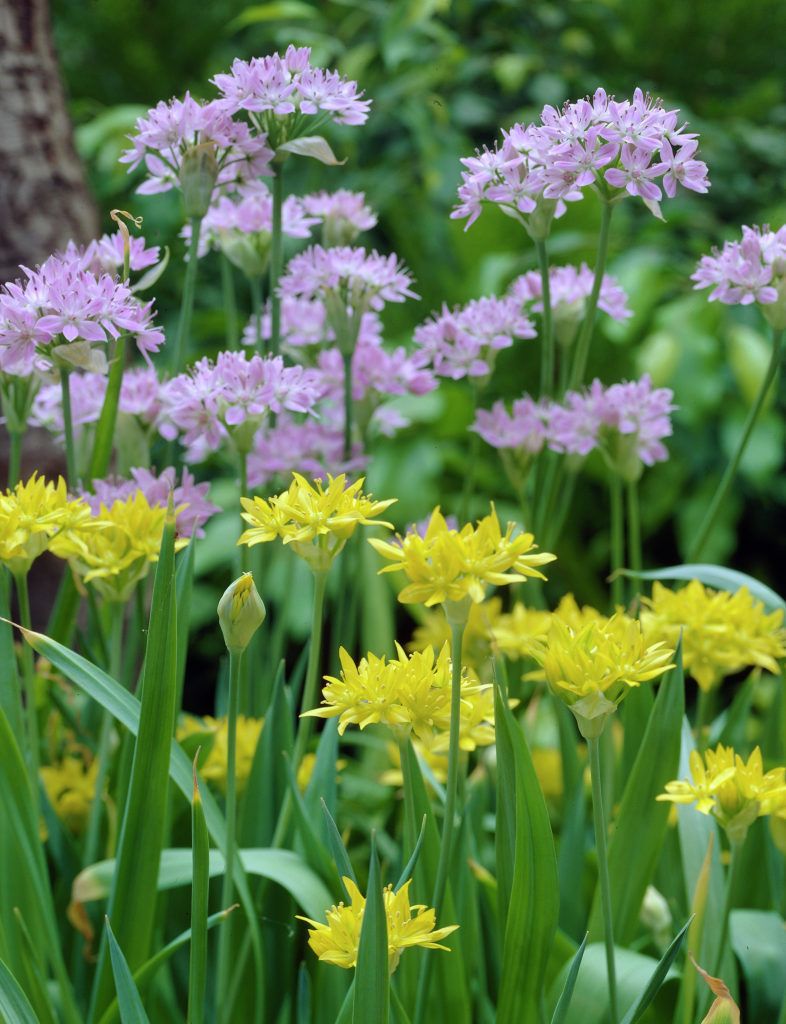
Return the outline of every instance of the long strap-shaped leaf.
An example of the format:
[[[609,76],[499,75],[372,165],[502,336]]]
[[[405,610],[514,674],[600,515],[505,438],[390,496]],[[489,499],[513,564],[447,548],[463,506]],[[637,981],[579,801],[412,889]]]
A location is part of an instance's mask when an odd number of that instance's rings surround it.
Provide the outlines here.
[[[13,1022],[13,1024],[38,1024],[38,1020],[26,996],[5,963],[0,960],[0,1019]]]
[[[639,1021],[658,992],[665,979],[668,972],[680,949],[691,922],[692,918],[690,918],[674,939],[662,957],[652,975],[644,992],[624,1016],[621,1024],[634,1024]]]
[[[108,918],[106,928],[119,1009],[122,1024],[149,1024],[149,1019],[145,1011],[126,959],[113,933]]]
[[[374,833],[372,833],[368,887],[359,940],[352,1019],[353,1024],[387,1024],[389,1018],[390,984],[388,953],[387,922]]]

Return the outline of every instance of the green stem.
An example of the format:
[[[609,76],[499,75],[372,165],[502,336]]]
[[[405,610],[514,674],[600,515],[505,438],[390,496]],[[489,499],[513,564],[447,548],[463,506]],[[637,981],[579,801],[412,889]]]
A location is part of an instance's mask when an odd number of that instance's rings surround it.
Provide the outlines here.
[[[622,568],[624,561],[624,521],[622,482],[617,475],[613,474],[610,481],[611,547],[611,560],[610,568],[612,576],[611,587],[611,596],[613,609],[624,602],[624,581],[618,570]]]
[[[9,433],[9,457],[7,486],[9,490],[13,489],[19,481],[20,476],[22,445],[23,435],[15,431]]]
[[[609,239],[609,230],[612,212],[612,206],[604,200],[601,209],[601,221],[593,287],[587,303],[585,314],[576,343],[576,347],[569,385],[573,388],[579,387],[583,380],[587,363],[597,311],[597,306],[605,270]]]
[[[236,852],[236,738],[242,653],[230,652],[229,688],[227,726],[227,766],[226,789],[226,843],[224,853],[225,865],[221,896],[221,906],[223,910],[231,905],[234,891],[234,872]],[[231,935],[230,918],[224,924],[220,932],[218,956],[217,1005],[219,1020],[231,1021],[231,1009],[226,1000],[230,971]]]
[[[248,497],[247,453],[245,450],[238,450],[239,480],[239,495],[242,497]],[[250,552],[248,545],[243,544],[239,546],[240,569],[243,573],[247,572],[249,568]],[[245,528],[245,524],[241,517],[240,522],[241,535]]]
[[[231,350],[236,349],[238,345],[238,316],[232,265],[226,256],[222,253],[220,259],[223,309],[225,317],[225,340],[227,348]]]
[[[732,906],[733,890],[738,869],[741,859],[740,855],[742,843],[730,842],[730,858],[727,870],[720,934],[711,976],[720,977],[721,973],[727,939],[729,934],[730,917]],[[709,993],[699,995],[699,1012],[698,1016],[702,1016],[708,999]]]
[[[541,317],[542,325],[541,348],[541,368],[540,387],[541,397],[553,395],[555,383],[555,346],[552,317],[548,254],[545,240],[536,240],[535,244],[541,278],[543,310]]]
[[[460,729],[462,648],[465,623],[451,622],[451,646],[452,668],[448,770],[444,816],[437,872],[431,906],[435,909],[438,916],[442,909],[452,855],[460,761],[459,735]],[[413,1024],[423,1024],[427,1007],[433,958],[429,951],[424,951],[419,978]]]
[[[461,523],[468,522],[470,514],[470,506],[475,484],[476,468],[479,458],[481,437],[476,431],[471,431],[470,443],[463,484],[459,515]],[[473,380],[472,385],[472,405],[473,421],[475,417],[480,399],[481,390]]]
[[[186,352],[186,340],[190,332],[194,301],[198,262],[198,250],[202,220],[199,216],[190,218],[191,233],[181,303],[180,314],[171,365],[172,372],[176,374],[180,373],[184,367]]]
[[[112,452],[125,364],[125,337],[121,335],[115,342],[114,352],[107,383],[107,388],[96,431],[89,471],[89,480],[99,479],[105,476],[108,470]]]
[[[769,364],[754,402],[748,413],[743,430],[735,451],[726,468],[697,534],[689,550],[688,561],[695,562],[699,559],[716,523],[717,517],[730,489],[768,393],[779,369],[783,331],[773,329],[772,350]]]
[[[282,215],[283,193],[283,163],[277,163],[275,175],[272,182],[272,220],[271,251],[269,272],[270,276],[271,328],[270,351],[272,355],[278,355],[280,344],[280,298],[278,294],[278,283],[282,270]]]
[[[304,712],[312,710],[315,705],[318,686],[321,657],[323,617],[324,602],[328,572],[314,572],[314,594],[310,646],[306,677],[301,706],[301,716],[298,721],[297,732],[294,745],[292,762],[295,773],[306,751],[311,734],[314,718],[302,716]]]
[[[69,371],[61,366],[60,377],[62,392],[62,401],[66,455],[67,483],[72,489],[77,483],[77,476],[71,402],[70,398]]]
[[[258,277],[249,277],[249,286],[255,329],[255,342],[257,350],[260,355],[265,355],[265,343],[262,334],[262,294],[261,283]]]
[[[344,446],[343,455],[346,463],[351,459],[352,451],[352,422],[353,406],[352,383],[352,352],[343,352],[344,376]]]
[[[701,752],[708,746],[708,732],[715,715],[715,691],[700,688],[698,694],[695,733],[696,731],[696,747]]]
[[[30,774],[33,790],[36,795],[36,806],[38,806],[39,737],[35,689],[35,674],[32,648],[24,639],[21,648],[23,690],[24,694]],[[27,572],[20,572],[14,576],[20,618],[22,627],[27,630],[32,630]]]
[[[643,561],[640,516],[640,508],[638,488],[637,482],[627,482],[627,517],[628,539],[628,556],[631,570],[637,573],[642,570]]]
[[[611,1024],[618,1024],[616,977],[612,906],[607,854],[606,821],[603,803],[603,791],[600,758],[600,745],[599,736],[587,740],[589,749],[593,804],[593,817],[598,863],[607,968]]]

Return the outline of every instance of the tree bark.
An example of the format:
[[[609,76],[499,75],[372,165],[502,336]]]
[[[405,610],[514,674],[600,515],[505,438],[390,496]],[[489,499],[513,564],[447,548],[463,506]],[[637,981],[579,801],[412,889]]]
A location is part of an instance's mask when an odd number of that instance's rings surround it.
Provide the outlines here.
[[[48,0],[0,0],[0,283],[19,277],[18,264],[35,265],[72,239],[82,243],[97,235],[99,216],[88,188],[83,168],[74,148],[72,127],[67,109],[52,37]]]

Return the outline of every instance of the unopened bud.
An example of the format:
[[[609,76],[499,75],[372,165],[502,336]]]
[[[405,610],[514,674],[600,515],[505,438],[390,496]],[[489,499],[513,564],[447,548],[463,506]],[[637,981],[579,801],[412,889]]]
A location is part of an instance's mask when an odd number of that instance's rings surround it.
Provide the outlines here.
[[[208,211],[218,176],[218,165],[215,154],[215,145],[208,141],[191,147],[184,155],[180,172],[180,182],[187,219],[203,218]]]
[[[243,574],[227,588],[218,604],[218,618],[227,648],[232,654],[240,654],[246,649],[254,634],[264,621],[266,616],[265,606],[255,586],[252,575],[250,572]]]

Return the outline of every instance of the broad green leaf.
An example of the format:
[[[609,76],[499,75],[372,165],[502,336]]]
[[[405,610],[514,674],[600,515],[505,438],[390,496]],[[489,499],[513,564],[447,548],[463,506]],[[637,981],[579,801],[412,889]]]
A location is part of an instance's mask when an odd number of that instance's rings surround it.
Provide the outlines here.
[[[302,136],[279,145],[278,150],[314,159],[327,166],[340,166],[347,160],[338,160],[326,139],[321,136]]]
[[[623,570],[622,574],[634,578],[648,580],[667,580],[688,581],[695,579],[714,589],[734,592],[744,587],[770,611],[779,609],[786,610],[786,601],[774,591],[759,581],[739,571],[712,564],[697,563],[672,566],[655,570],[635,573],[630,570]]]
[[[114,935],[108,917],[106,921],[106,933],[108,938],[112,969],[114,978],[120,1015],[122,1024],[149,1024],[149,1019],[145,1011],[126,959]]]
[[[0,1019],[15,1024],[39,1024],[39,1021],[25,994],[4,962],[0,960]]]
[[[496,838],[497,874],[504,939],[497,1016],[499,1024],[518,1024],[523,1020],[535,1022],[544,1017],[544,986],[549,953],[557,929],[559,893],[555,848],[548,813],[524,735],[500,690],[495,688],[495,713],[497,744],[497,817]]]
[[[657,965],[643,992],[625,1015],[621,1024],[634,1024],[639,1021],[659,991],[680,949],[691,922],[690,918],[673,940]]]
[[[18,908],[14,907],[14,911],[20,942],[25,983],[24,988],[29,997],[40,1024],[56,1024],[56,1016],[51,1000],[51,996],[47,989],[46,966],[41,962],[39,950],[35,946]]]
[[[359,940],[352,1017],[353,1024],[387,1024],[389,1017],[390,989],[390,977],[388,959],[387,921],[374,832],[372,833],[370,863],[366,901]]]
[[[657,795],[663,792],[667,782],[677,777],[680,754],[680,726],[684,713],[684,679],[678,654],[678,665],[662,681],[635,762],[627,780],[609,844],[608,854],[615,941],[627,945],[635,935],[639,913],[647,886],[653,878],[668,825],[670,804],[656,801]],[[590,935],[593,940],[603,937],[599,889],[596,894],[590,921]]]
[[[282,886],[296,900],[307,916],[318,919],[333,902],[331,894],[315,873],[307,866],[299,854],[288,849],[240,849],[239,856],[245,873],[266,878]],[[73,902],[84,903],[107,898],[116,868],[116,860],[104,860],[88,867],[78,875],[73,884],[72,896]],[[162,851],[156,888],[163,891],[192,883],[192,850],[187,848],[181,849],[174,848]],[[221,876],[224,871],[224,859],[221,850],[211,849],[209,853],[209,877]]]
[[[730,934],[732,946],[741,963],[746,982],[748,1016],[752,1020],[774,1019],[786,997],[786,926],[782,917],[774,911],[748,910],[732,910],[730,921]]]
[[[141,709],[124,817],[120,831],[117,859],[106,915],[115,922],[117,941],[133,971],[149,957],[155,916],[158,868],[166,831],[170,752],[175,721],[177,690],[177,653],[178,647],[174,560],[175,516],[170,510],[163,533],[155,577],[141,686]],[[102,939],[91,1007],[93,1016],[102,1013],[113,997],[107,942]]]
[[[187,1019],[192,1022],[204,1021],[207,971],[208,940],[209,868],[210,858],[209,839],[194,758],[194,790],[192,802],[192,873],[191,918],[192,937],[189,961],[188,1006]]]
[[[286,19],[301,20],[314,20],[318,13],[315,7],[300,0],[272,0],[272,2],[248,6],[234,19],[229,23],[228,32],[233,34],[238,30],[254,24],[269,22],[279,22]]]
[[[697,879],[691,902],[691,922],[688,932],[688,950],[701,948],[710,876],[715,835],[711,833],[702,867]],[[696,975],[694,971],[684,970],[682,979],[676,1020],[688,1024],[693,1023],[696,983]]]
[[[563,1024],[568,1011],[586,946],[588,936],[586,933],[579,947],[571,962],[563,988],[551,1019],[551,1024]]]

